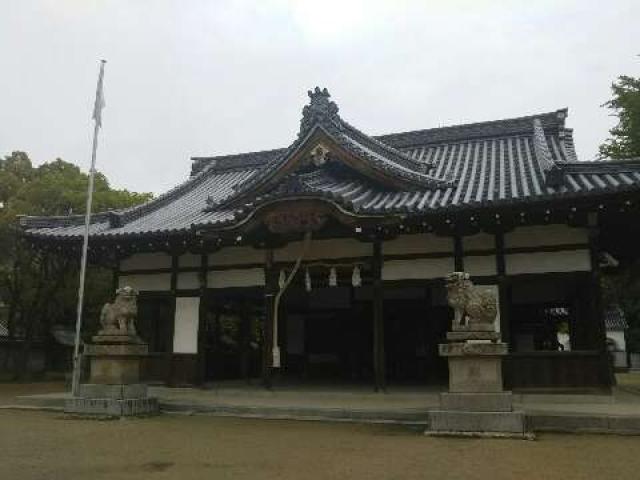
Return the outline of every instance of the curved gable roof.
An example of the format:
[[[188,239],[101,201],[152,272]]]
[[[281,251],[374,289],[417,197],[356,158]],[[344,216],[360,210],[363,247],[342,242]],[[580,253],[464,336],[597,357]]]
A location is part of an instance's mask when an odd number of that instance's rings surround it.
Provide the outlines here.
[[[370,137],[343,121],[325,89],[310,92],[311,102],[304,109],[298,138],[288,148],[223,156],[194,158],[191,178],[170,191],[142,205],[121,211],[100,213],[92,216],[91,235],[103,237],[135,236],[158,233],[185,232],[197,228],[230,226],[239,221],[260,203],[296,194],[327,199],[358,214],[385,214],[426,215],[452,209],[480,208],[620,192],[639,191],[640,187],[640,162],[578,162],[575,156],[572,130],[565,127],[566,109],[525,117]],[[82,231],[83,215],[61,217],[22,217],[21,223],[27,234],[60,238],[80,238]],[[313,165],[317,145],[327,147],[329,161]]]

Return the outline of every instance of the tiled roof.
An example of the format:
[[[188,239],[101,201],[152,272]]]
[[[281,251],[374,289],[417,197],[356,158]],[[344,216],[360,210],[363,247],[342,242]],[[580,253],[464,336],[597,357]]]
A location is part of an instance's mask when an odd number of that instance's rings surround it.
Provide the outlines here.
[[[229,225],[243,218],[263,202],[286,196],[325,198],[357,213],[380,215],[393,213],[420,216],[447,211],[496,207],[620,192],[640,192],[640,162],[578,162],[575,155],[572,131],[564,126],[567,110],[511,119],[369,137],[342,120],[330,103],[322,103],[323,111],[305,110],[299,137],[289,148],[224,156],[194,158],[192,176],[185,182],[163,195],[143,205],[119,212],[93,215],[92,234],[100,236],[136,235],[178,232],[200,227]],[[311,131],[323,127],[341,145],[376,169],[407,184],[406,188],[392,187],[331,162],[310,170],[286,172],[280,178],[274,173],[304,141]],[[27,233],[40,236],[77,237],[82,234],[82,216],[65,217],[24,217],[20,220]]]
[[[604,313],[606,330],[615,331],[625,331],[628,327],[624,312],[618,304],[613,304],[606,309]]]

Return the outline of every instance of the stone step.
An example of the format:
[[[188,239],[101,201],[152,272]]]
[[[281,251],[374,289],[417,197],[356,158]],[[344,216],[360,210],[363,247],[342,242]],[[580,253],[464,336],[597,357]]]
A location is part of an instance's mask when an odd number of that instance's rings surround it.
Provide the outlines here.
[[[525,435],[526,431],[525,413],[521,411],[503,412],[471,412],[447,410],[437,410],[429,412],[429,426],[428,431],[432,433],[441,432],[449,433],[458,432],[467,432],[484,433],[491,432],[520,434]]]
[[[106,398],[81,398],[78,397],[65,400],[64,412],[69,414],[93,416],[118,417],[153,415],[159,413],[159,403],[157,398],[120,399]]]

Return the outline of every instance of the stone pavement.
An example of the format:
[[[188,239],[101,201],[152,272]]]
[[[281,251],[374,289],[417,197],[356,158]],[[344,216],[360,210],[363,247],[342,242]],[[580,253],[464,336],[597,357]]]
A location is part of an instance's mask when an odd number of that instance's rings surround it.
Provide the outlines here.
[[[365,422],[370,423],[401,423],[427,425],[428,410],[438,407],[438,389],[422,387],[392,387],[385,393],[374,393],[369,386],[283,386],[270,391],[257,386],[234,383],[227,383],[217,387],[205,389],[187,388],[150,387],[150,395],[159,397],[161,409],[168,413],[195,414],[263,418]],[[529,428],[535,431],[601,432],[640,434],[640,391],[622,387],[614,389],[613,395],[541,394],[514,394],[514,405],[525,411]],[[61,410],[68,392],[15,396],[11,400],[4,396],[1,408],[28,408]]]

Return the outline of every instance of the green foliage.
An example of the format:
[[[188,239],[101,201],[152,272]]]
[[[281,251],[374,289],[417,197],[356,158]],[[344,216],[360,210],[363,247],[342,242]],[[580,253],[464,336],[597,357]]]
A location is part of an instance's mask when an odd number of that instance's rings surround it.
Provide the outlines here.
[[[618,116],[618,124],[610,130],[611,137],[599,148],[600,156],[613,159],[625,159],[635,157],[640,157],[640,79],[628,76],[620,76],[616,82],[612,84],[613,99],[602,105],[613,111],[613,115]]]
[[[57,255],[34,249],[25,242],[17,223],[17,215],[52,215],[83,214],[86,207],[86,193],[89,177],[76,166],[60,159],[35,167],[25,152],[14,152],[0,160],[0,303],[5,305],[12,333],[16,333],[26,339],[27,345],[35,335],[47,335],[51,326],[55,324],[73,325],[75,318],[79,263],[78,249],[70,253],[68,249]],[[95,173],[93,212],[126,208],[150,200],[151,194],[142,194],[111,188],[107,179],[103,174]],[[98,266],[91,266],[88,271],[85,293],[85,318],[88,324],[96,323],[100,307],[111,295],[111,270]]]

